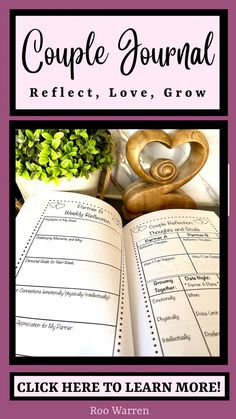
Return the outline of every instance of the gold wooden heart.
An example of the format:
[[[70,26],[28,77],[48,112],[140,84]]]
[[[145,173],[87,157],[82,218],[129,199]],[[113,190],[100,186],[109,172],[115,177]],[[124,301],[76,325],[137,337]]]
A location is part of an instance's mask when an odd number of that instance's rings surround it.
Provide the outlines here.
[[[154,130],[141,130],[132,135],[128,141],[126,149],[126,153],[128,161],[133,170],[142,180],[135,181],[125,190],[123,199],[125,210],[125,216],[129,219],[141,214],[152,211],[167,208],[195,208],[196,205],[192,198],[182,191],[178,189],[190,180],[202,169],[207,159],[209,152],[209,146],[206,138],[200,131],[194,130],[177,130],[171,136],[164,132],[165,131],[152,129]],[[157,159],[153,161],[149,169],[149,173],[144,170],[140,162],[141,153],[146,145],[153,142],[157,142],[170,149],[175,148],[187,143],[190,145],[190,154],[184,163],[177,168],[175,162],[169,159]]]

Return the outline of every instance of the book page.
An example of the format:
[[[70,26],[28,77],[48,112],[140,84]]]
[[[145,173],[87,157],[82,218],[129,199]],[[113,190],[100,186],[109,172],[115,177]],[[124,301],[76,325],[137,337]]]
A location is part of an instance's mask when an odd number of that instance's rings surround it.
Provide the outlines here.
[[[190,210],[164,210],[146,215],[138,218],[124,227],[124,234],[128,264],[128,278],[130,289],[131,307],[135,346],[135,352],[137,356],[219,356],[219,241],[218,218],[214,213],[206,211]]]
[[[120,356],[133,354],[133,348],[128,291],[125,265],[122,261],[122,229],[120,216],[111,206],[95,198],[73,193],[52,192],[47,196],[37,196],[26,201],[17,217],[16,226],[16,356]]]

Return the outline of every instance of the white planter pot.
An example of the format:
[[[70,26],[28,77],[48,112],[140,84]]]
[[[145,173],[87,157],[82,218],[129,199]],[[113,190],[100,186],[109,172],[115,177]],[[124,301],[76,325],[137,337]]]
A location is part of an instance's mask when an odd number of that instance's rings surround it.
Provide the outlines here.
[[[44,192],[53,191],[67,191],[81,193],[93,196],[96,196],[100,174],[100,171],[91,172],[88,179],[84,177],[73,178],[69,181],[64,177],[60,179],[60,183],[57,185],[53,182],[45,183],[39,180],[27,180],[22,177],[16,175],[16,182],[24,200],[36,194]]]

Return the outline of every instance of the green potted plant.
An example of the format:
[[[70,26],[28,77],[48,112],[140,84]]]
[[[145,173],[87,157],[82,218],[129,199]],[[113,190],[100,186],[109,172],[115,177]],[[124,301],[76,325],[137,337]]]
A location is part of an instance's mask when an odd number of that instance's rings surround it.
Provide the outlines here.
[[[97,187],[101,170],[106,166],[110,166],[114,163],[112,158],[111,149],[112,138],[110,132],[105,129],[37,129],[33,130],[27,129],[16,129],[16,181],[19,188],[24,199],[28,197],[44,190],[58,190],[80,192],[96,195]]]

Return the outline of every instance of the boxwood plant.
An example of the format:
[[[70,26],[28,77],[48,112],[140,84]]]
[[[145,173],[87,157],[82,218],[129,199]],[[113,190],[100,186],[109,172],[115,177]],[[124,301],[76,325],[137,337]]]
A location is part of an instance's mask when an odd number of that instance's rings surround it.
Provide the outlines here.
[[[85,176],[87,179],[90,172],[103,169],[105,166],[114,164],[111,153],[110,147],[112,139],[108,130],[104,129],[37,129],[33,130],[25,129],[16,129],[16,175],[21,176],[28,180],[33,179],[38,179],[47,183],[53,180],[57,185],[61,177],[65,177],[69,180],[73,177]]]

